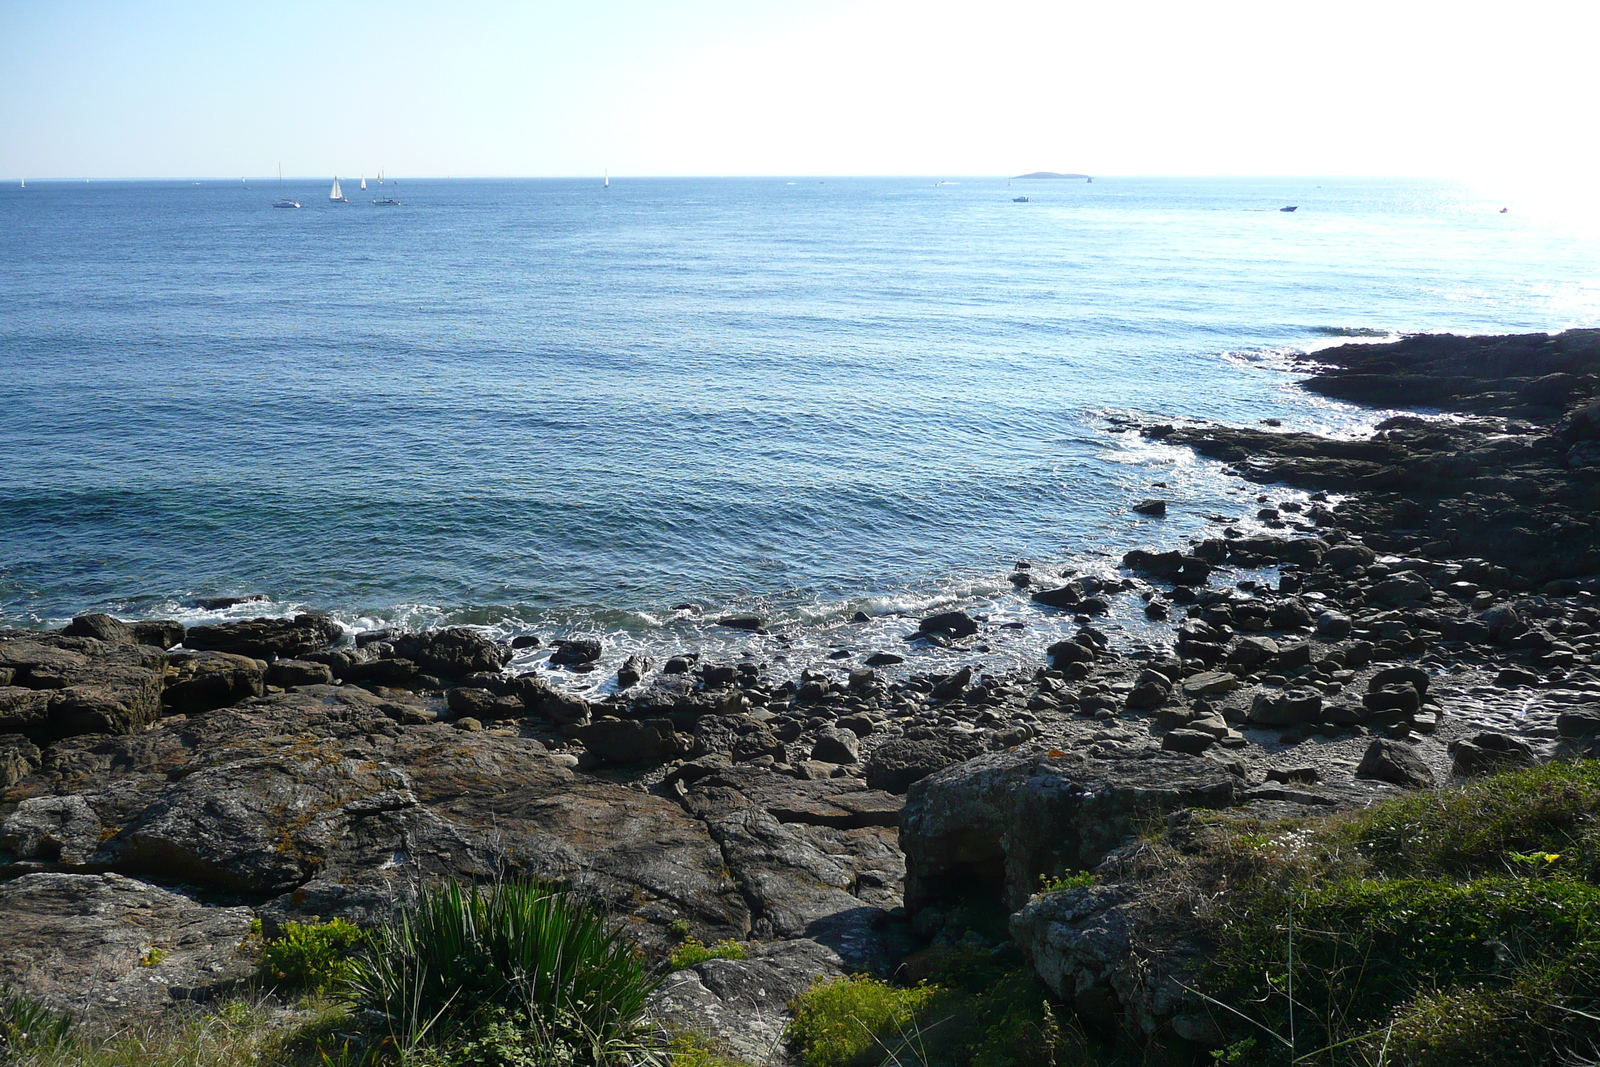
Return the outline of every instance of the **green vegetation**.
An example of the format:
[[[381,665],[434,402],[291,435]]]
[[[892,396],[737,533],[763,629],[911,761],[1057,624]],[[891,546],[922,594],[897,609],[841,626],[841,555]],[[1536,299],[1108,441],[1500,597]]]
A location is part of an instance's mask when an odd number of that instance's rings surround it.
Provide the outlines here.
[[[1087,888],[1097,883],[1097,876],[1090,871],[1080,871],[1051,878],[1045,875],[1040,875],[1040,887],[1038,892],[1042,894],[1080,888]]]
[[[317,994],[336,992],[345,988],[353,973],[352,957],[365,945],[367,934],[353,924],[340,918],[320,923],[284,923],[279,938],[262,943],[257,979],[267,988],[295,989]],[[259,919],[253,927],[259,934]]]
[[[1210,888],[1215,904],[1200,915],[1214,948],[1198,981],[1220,1024],[1255,1043],[1251,1063],[1447,1065],[1588,1062],[1600,1044],[1600,763],[1585,761],[1509,773],[1451,790],[1391,800],[1358,813],[1307,822],[1242,826],[1223,817],[1201,828],[1181,852],[1154,860],[1169,871],[1185,867],[1189,882]]]
[[[1020,960],[1005,962],[986,949],[949,951],[936,965],[934,979],[910,988],[898,987],[862,975],[822,981],[796,999],[790,1033],[806,1067],[871,1067],[918,1064],[957,1067],[1109,1067],[1116,1059],[1087,1039],[1070,1018],[1064,1026],[1050,1002],[1049,993]]]
[[[643,1020],[647,998],[657,985],[636,947],[621,934],[607,929],[603,918],[553,888],[535,883],[502,883],[483,890],[450,884],[425,892],[413,907],[373,932],[365,950],[355,958],[348,990],[357,1007],[373,1012],[387,1022],[388,1045],[400,1060],[421,1063],[465,1063],[521,1067],[525,1064],[637,1064],[665,1058],[649,1039]]]
[[[747,956],[744,947],[736,941],[724,940],[712,946],[706,946],[697,939],[690,937],[675,949],[670,958],[670,965],[673,970],[679,970],[690,967],[710,959],[719,959],[742,960]]]

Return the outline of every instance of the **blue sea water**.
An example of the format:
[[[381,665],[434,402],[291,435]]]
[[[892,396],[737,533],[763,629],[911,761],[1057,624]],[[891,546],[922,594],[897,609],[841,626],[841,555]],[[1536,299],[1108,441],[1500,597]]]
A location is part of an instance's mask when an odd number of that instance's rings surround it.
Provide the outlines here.
[[[1136,413],[1349,431],[1376,416],[1299,392],[1284,355],[1399,331],[1548,331],[1600,321],[1600,273],[1593,239],[1557,217],[1510,211],[1460,185],[1419,181],[1106,179],[1092,183],[909,179],[503,180],[402,181],[330,204],[326,181],[286,183],[302,210],[275,210],[276,182],[36,182],[0,195],[0,625],[52,626],[84,610],[199,620],[193,597],[262,591],[271,599],[224,615],[325,609],[352,626],[465,622],[508,632],[601,631],[613,652],[722,640],[779,652],[889,642],[906,626],[894,613],[962,603],[1029,624],[1019,657],[1053,630],[1005,581],[1013,561],[1105,568],[1127,546],[1175,543],[1217,514],[1253,516],[1255,493],[1193,457],[1116,434],[1115,416]],[[769,617],[782,640],[722,635],[705,620],[734,609]],[[1147,494],[1172,500],[1170,519],[1144,520],[1127,506]],[[882,621],[849,630],[858,609]]]

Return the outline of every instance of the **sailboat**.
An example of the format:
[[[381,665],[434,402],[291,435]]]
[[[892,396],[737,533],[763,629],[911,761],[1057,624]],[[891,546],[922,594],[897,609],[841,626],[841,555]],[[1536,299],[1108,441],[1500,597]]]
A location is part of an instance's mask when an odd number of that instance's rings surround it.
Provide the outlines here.
[[[608,170],[604,170],[604,178],[603,187],[609,188],[609,175]]]
[[[279,185],[280,197],[273,206],[277,208],[293,208],[297,209],[302,206],[298,201],[282,196],[282,170],[280,162],[279,167]]]
[[[401,206],[401,202],[392,196],[385,198],[372,201],[374,204],[380,206]],[[383,178],[381,170],[379,176],[379,184],[383,185]],[[397,186],[397,183],[390,183]]]
[[[347,198],[343,196],[339,180],[335,175],[329,197],[330,201],[337,202],[348,202]]]
[[[363,175],[360,182],[360,190],[365,191],[367,188],[367,184]]]

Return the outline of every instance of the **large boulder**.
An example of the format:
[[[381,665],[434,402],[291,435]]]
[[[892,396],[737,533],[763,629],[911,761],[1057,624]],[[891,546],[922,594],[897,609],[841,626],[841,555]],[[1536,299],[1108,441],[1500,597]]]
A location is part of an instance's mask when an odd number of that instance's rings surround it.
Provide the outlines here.
[[[258,659],[295,658],[326,648],[340,638],[343,630],[333,620],[319,613],[304,613],[291,618],[258,618],[191,627],[186,631],[183,644],[188,649],[229,653]]]
[[[634,720],[607,718],[598,720],[576,730],[576,736],[591,756],[603,764],[656,764],[688,753],[693,747],[690,739],[675,732],[671,721],[666,719]]]
[[[76,617],[61,632],[67,636],[86,637],[116,644],[137,644],[133,628],[129,625],[105,613],[92,613]]]
[[[1153,753],[1146,760],[1106,761],[1069,753],[1006,752],[981,757],[925,778],[911,786],[901,818],[901,844],[907,859],[906,906],[913,910],[942,899],[961,886],[988,886],[1011,910],[1022,905],[1037,888],[1039,875],[1093,867],[1145,820],[1186,807],[1220,807],[1234,803],[1240,788],[1237,778],[1219,766],[1175,753]]]
[[[162,701],[171,712],[183,714],[196,714],[235,704],[249,698],[263,695],[268,665],[262,660],[223,652],[178,652],[171,655],[166,689]],[[315,664],[325,671],[326,665]]]
[[[0,924],[6,931],[4,948],[0,952],[0,983],[89,1023],[110,1023],[131,1015],[154,1016],[183,1001],[205,999],[241,986],[254,971],[254,959],[242,948],[250,934],[252,914],[248,907],[208,906],[180,893],[118,874],[31,873],[0,885]]]
[[[19,733],[40,744],[83,733],[131,733],[145,729],[159,717],[166,653],[153,647],[57,634],[29,634],[0,641],[0,669],[10,675],[11,684],[0,686],[0,733]]]
[[[1430,788],[1434,783],[1432,771],[1412,747],[1401,741],[1381,738],[1373,741],[1365,753],[1355,772],[1355,778],[1380,781],[1414,789]]]
[[[467,627],[451,627],[426,633],[402,635],[393,642],[396,655],[414,661],[423,672],[457,679],[476,672],[498,672],[509,659],[509,652],[479,632]]]

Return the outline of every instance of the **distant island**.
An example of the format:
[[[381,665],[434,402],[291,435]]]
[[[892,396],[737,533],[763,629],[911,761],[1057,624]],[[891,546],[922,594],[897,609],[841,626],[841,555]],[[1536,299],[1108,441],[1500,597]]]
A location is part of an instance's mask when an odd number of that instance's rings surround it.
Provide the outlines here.
[[[1073,173],[1062,173],[1043,171],[1039,171],[1015,176],[1016,179],[1090,179],[1090,175]]]

